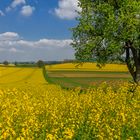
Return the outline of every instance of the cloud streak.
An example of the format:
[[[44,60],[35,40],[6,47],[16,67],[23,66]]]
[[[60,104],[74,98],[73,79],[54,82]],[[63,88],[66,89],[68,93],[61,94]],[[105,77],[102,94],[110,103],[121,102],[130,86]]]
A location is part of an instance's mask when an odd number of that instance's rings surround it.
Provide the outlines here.
[[[8,51],[9,53],[13,53],[15,54],[14,58],[17,59],[19,59],[19,56],[21,60],[27,60],[25,59],[32,60],[42,59],[49,60],[57,60],[70,59],[74,58],[74,51],[70,45],[72,42],[72,40],[70,39],[59,40],[53,39],[48,39],[46,38],[35,41],[31,41],[25,40],[19,35],[17,33],[11,32],[7,32],[5,33],[0,34],[0,53],[1,51],[4,55],[4,51],[7,55]],[[10,56],[9,54],[9,59],[13,60],[13,56],[12,55]],[[5,58],[5,57],[0,55],[0,59]],[[21,54],[20,56],[18,55]],[[18,57],[16,57],[17,55]]]
[[[4,12],[0,10],[0,16],[5,16]]]

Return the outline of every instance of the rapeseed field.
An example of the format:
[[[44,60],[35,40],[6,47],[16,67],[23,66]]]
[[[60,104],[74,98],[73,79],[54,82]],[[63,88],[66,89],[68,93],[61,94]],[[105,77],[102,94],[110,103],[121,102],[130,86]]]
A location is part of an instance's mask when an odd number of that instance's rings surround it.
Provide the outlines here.
[[[23,68],[17,67],[0,67],[0,87],[15,87],[22,86],[26,85],[24,86],[29,86],[35,84],[45,84],[47,83],[43,76],[42,69],[36,68],[27,68],[21,67]]]
[[[47,65],[46,68],[51,71],[56,70],[71,70],[78,71],[76,70],[83,71],[110,71],[121,72],[119,71],[123,72],[127,72],[128,70],[127,66],[123,64],[107,64],[101,68],[97,67],[97,64],[95,63],[91,63],[85,62],[87,63],[83,63],[80,65],[77,63],[69,63],[59,64],[51,65]]]
[[[134,84],[130,83],[124,83],[114,88],[106,83],[105,82],[94,88],[90,87],[84,90],[79,87],[73,88],[68,90],[64,89],[58,85],[48,84],[45,80],[43,76],[42,69],[36,68],[6,68],[2,67],[0,70],[0,79],[1,77],[0,84],[0,140],[91,140],[95,139],[100,140],[131,140],[140,139],[140,87]]]
[[[130,140],[135,139],[140,139],[140,86],[132,94],[133,86],[135,85],[125,83],[119,87],[116,91],[104,83],[101,86],[95,89],[89,88],[85,91],[81,91],[81,89],[77,87],[76,89],[70,90],[63,90],[60,86],[54,85],[35,85],[28,87],[17,88],[1,89],[0,92],[0,140],[57,140],[88,140],[92,139],[107,140],[119,140],[126,139]]]

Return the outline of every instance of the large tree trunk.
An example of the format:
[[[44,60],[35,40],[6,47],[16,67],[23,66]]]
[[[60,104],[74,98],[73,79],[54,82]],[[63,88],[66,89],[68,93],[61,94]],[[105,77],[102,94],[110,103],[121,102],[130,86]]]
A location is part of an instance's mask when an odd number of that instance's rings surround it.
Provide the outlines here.
[[[131,49],[132,51],[133,57],[135,64],[134,62],[135,67],[135,71],[134,80],[136,83],[140,85],[140,49],[136,49],[132,47]]]
[[[136,83],[140,85],[140,64],[137,64],[136,69],[135,77],[134,78],[136,79],[134,79]]]
[[[140,85],[140,49],[137,49],[133,47],[133,43],[129,41],[128,42],[127,41],[125,45],[126,53],[126,60],[125,60],[129,71],[133,78],[134,82],[135,82]]]

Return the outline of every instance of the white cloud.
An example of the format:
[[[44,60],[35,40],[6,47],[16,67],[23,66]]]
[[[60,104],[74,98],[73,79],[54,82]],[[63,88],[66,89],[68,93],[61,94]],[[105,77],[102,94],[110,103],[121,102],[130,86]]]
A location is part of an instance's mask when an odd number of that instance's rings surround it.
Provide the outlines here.
[[[46,39],[40,39],[39,41],[35,42],[35,46],[38,47],[43,47],[47,46],[56,47],[65,47],[69,46],[72,41],[70,39],[62,40]]]
[[[79,14],[75,11],[81,11],[81,9],[82,8],[78,7],[78,0],[59,0],[58,4],[58,8],[55,8],[55,13],[59,18],[64,19],[73,19],[77,17],[78,15]]]
[[[0,41],[7,41],[16,40],[20,38],[18,34],[14,32],[7,32],[0,34]]]
[[[13,0],[13,2],[7,7],[6,7],[5,11],[8,12],[9,12],[13,9],[17,7],[18,6],[27,4],[26,3],[26,1],[24,0]]]
[[[4,59],[11,60],[18,60],[22,61],[27,60],[25,61],[34,60],[42,59],[47,60],[55,60],[72,59],[74,56],[74,51],[70,44],[73,41],[70,39],[59,40],[55,39],[48,39],[46,38],[34,41],[32,41],[24,40],[18,33],[12,32],[8,32],[0,34],[0,60],[6,60]],[[11,55],[11,53],[14,53],[14,55]],[[22,53],[23,55],[20,54]]]
[[[20,50],[19,50],[13,47],[14,48],[11,48],[7,51],[14,53],[20,53],[25,52]]]
[[[12,8],[9,6],[7,7],[6,7],[5,11],[7,12],[11,11]]]
[[[26,4],[26,1],[24,0],[14,0],[11,5],[12,8],[14,8],[18,6],[19,5]]]
[[[17,46],[25,47],[36,48],[47,48],[47,49],[62,48],[69,47],[71,42],[73,41],[69,39],[64,40],[60,40],[48,39],[41,39],[37,41],[32,41],[20,40],[13,43]]]
[[[33,13],[35,9],[36,8],[29,5],[25,5],[27,6],[23,6],[21,10],[21,14],[24,16],[31,16]]]
[[[5,15],[3,11],[0,10],[0,16],[4,16]]]

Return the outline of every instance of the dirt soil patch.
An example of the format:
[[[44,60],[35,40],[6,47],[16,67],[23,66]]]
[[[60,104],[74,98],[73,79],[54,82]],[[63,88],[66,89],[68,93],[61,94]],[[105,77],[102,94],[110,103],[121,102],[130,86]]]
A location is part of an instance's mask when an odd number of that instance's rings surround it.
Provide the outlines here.
[[[105,77],[112,78],[114,77],[119,78],[127,78],[132,77],[128,74],[89,74],[91,73],[87,74],[89,73],[85,74],[77,74],[79,73],[75,74],[64,74],[66,73],[62,74],[57,74],[53,73],[55,74],[51,73],[50,72],[49,77],[88,77],[86,78],[91,77],[102,77],[107,78]]]

